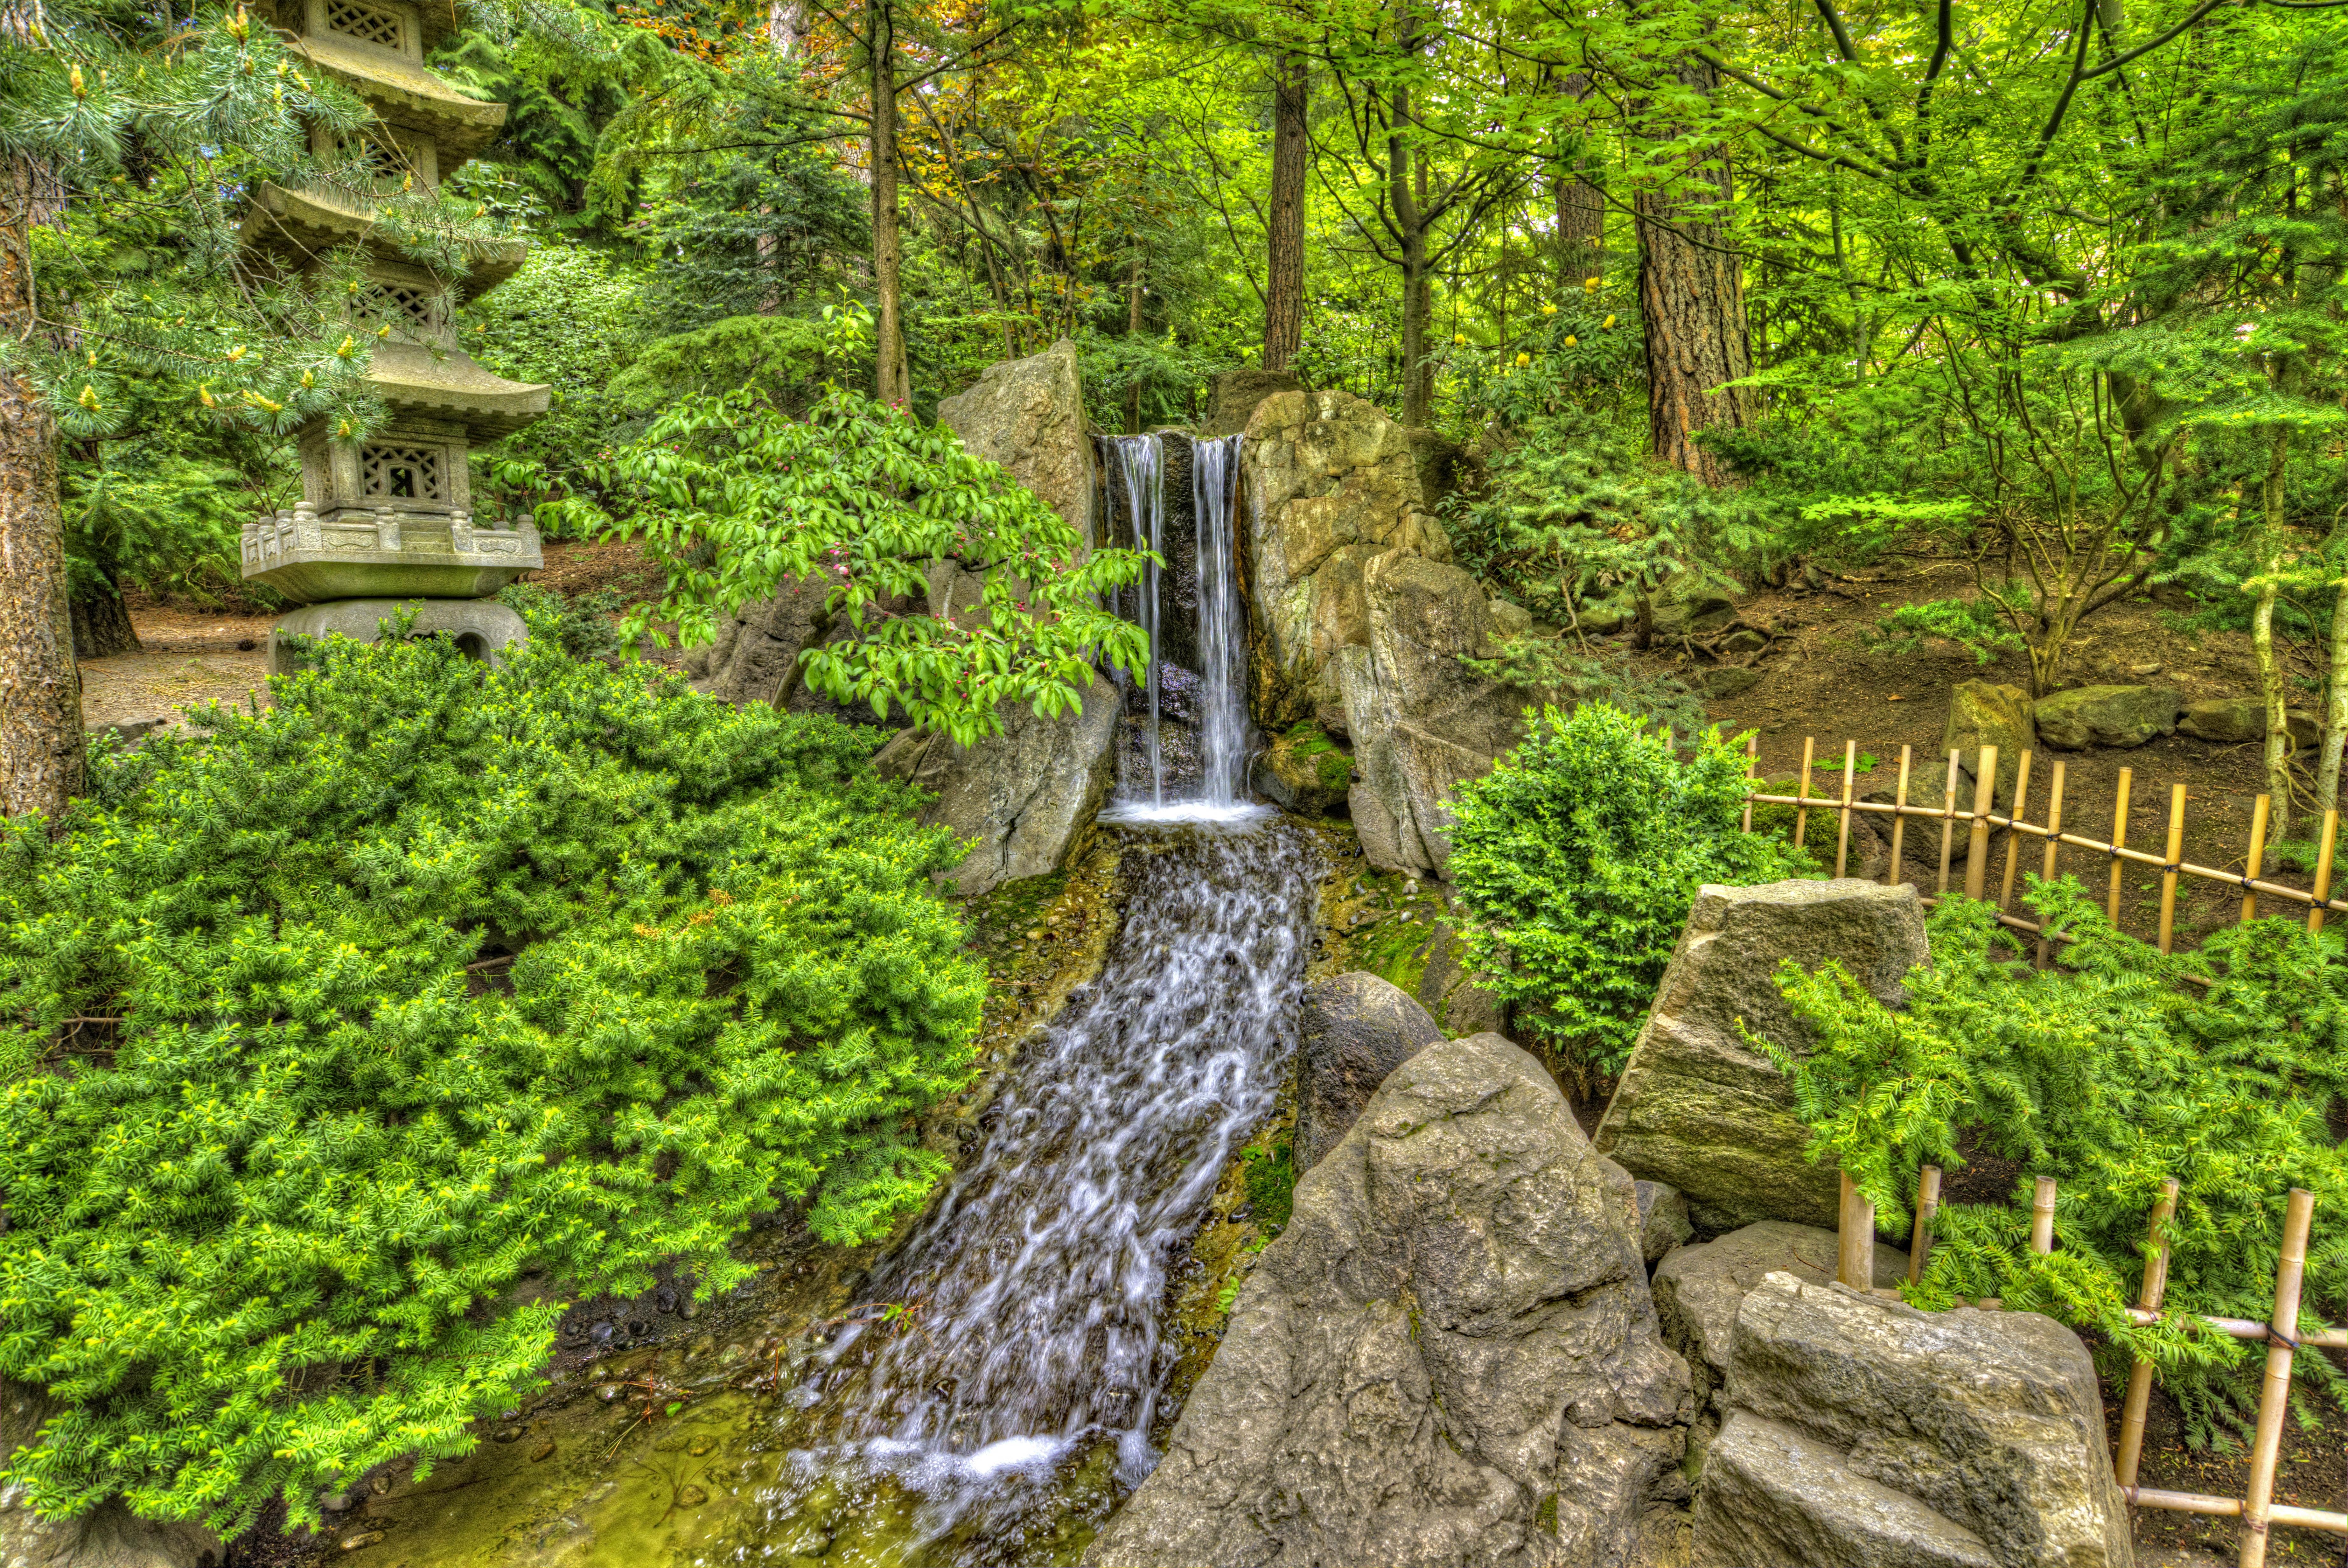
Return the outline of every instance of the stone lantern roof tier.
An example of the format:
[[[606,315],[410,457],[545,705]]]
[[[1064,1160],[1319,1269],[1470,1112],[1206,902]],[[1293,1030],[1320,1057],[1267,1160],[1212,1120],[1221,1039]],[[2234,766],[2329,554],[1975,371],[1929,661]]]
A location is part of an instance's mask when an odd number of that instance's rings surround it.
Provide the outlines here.
[[[279,255],[298,269],[342,244],[367,242],[378,228],[375,211],[354,205],[344,192],[316,188],[291,190],[266,181],[252,188],[252,205],[242,229],[242,242]],[[469,268],[464,276],[449,280],[449,288],[460,303],[475,298],[507,280],[523,264],[529,247],[526,241],[492,241],[468,245]]]
[[[417,61],[328,32],[286,37],[287,47],[306,57],[316,68],[350,87],[393,129],[432,140],[439,150],[443,169],[451,169],[483,151],[495,139],[507,119],[507,105],[467,97]]]
[[[543,416],[550,407],[550,387],[510,381],[490,373],[460,351],[436,352],[420,345],[386,340],[375,346],[366,382],[395,412],[462,423],[472,441],[487,441],[510,433]]]

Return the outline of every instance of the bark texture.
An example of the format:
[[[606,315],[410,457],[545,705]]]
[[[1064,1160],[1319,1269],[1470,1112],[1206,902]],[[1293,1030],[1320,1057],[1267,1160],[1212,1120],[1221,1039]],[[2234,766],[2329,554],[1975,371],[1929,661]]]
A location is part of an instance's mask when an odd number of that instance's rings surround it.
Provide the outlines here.
[[[893,6],[885,1],[868,6],[871,114],[870,147],[873,270],[878,304],[876,329],[876,394],[882,403],[908,402],[911,391],[902,320],[901,214],[900,211]]]
[[[1558,250],[1558,285],[1560,293],[1581,284],[1583,279],[1600,273],[1603,259],[1604,205],[1597,164],[1575,155],[1560,159],[1551,176],[1555,207],[1555,229]],[[1575,72],[1561,78],[1560,90],[1578,104],[1588,96],[1592,87],[1588,73]]]
[[[119,593],[110,585],[99,584],[86,595],[70,600],[73,654],[77,660],[103,658],[139,651],[140,645]]]
[[[1303,211],[1307,148],[1308,66],[1304,56],[1282,53],[1274,66],[1274,121],[1272,187],[1267,226],[1266,314],[1262,368],[1275,373],[1287,370],[1301,346],[1304,266]]]
[[[56,459],[57,434],[53,415],[32,384],[0,369],[0,814],[57,813],[84,786],[85,760],[78,676],[75,663]],[[34,327],[36,303],[27,240],[39,172],[23,159],[10,158],[0,169],[0,331],[19,341]]]
[[[1711,160],[1694,162],[1678,190],[1643,190],[1634,202],[1640,253],[1639,287],[1649,388],[1651,448],[1656,456],[1713,485],[1727,482],[1726,470],[1694,439],[1700,431],[1715,427],[1744,428],[1751,419],[1748,396],[1724,384],[1750,375],[1751,364],[1741,285],[1741,260],[1717,220],[1734,192],[1725,152],[1716,150]],[[1716,87],[1716,74],[1708,62],[1688,56],[1676,69],[1681,81],[1707,94]]]

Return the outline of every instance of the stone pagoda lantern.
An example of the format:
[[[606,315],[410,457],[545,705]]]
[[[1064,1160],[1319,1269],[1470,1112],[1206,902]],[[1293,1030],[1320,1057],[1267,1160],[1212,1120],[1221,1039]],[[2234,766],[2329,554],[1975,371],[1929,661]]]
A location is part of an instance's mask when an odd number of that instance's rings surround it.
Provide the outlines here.
[[[372,243],[376,214],[345,190],[255,188],[242,239],[295,271],[314,270],[329,252],[354,243],[365,249],[370,286],[353,324],[373,345],[367,382],[389,408],[389,419],[362,443],[335,440],[323,418],[298,431],[304,499],[292,509],[244,525],[242,573],[303,605],[279,619],[272,641],[273,672],[290,667],[284,634],[376,639],[379,622],[412,606],[417,631],[449,635],[470,655],[496,662],[506,646],[528,641],[520,616],[488,597],[543,562],[535,526],[476,521],[469,483],[469,447],[515,431],[548,411],[549,387],[504,380],[481,367],[456,345],[450,312],[512,275],[528,247],[510,242],[473,247],[467,276],[452,284]],[[409,180],[427,190],[487,146],[505,121],[506,106],[464,98],[422,64],[426,54],[452,26],[449,6],[390,0],[263,0],[259,11],[315,69],[352,88],[378,118],[359,145],[337,145],[324,128],[313,131],[322,160],[358,162],[387,195]]]

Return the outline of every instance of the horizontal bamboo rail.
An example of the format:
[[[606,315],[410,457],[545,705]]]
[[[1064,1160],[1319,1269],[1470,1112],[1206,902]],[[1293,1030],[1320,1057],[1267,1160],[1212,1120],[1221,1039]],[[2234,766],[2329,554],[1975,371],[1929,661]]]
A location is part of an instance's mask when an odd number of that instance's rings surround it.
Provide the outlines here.
[[[2271,1526],[2283,1525],[2348,1534],[2348,1514],[2273,1502],[2272,1496],[2295,1355],[2304,1347],[2348,1348],[2348,1327],[2329,1326],[2301,1333],[2298,1319],[2314,1199],[2306,1190],[2292,1188],[2288,1195],[2271,1319],[2266,1324],[2194,1314],[2202,1326],[2239,1339],[2265,1342],[2270,1347],[2244,1496],[2239,1500],[2137,1486],[2154,1367],[2141,1359],[2132,1365],[2114,1465],[2117,1488],[2130,1506],[2243,1520],[2239,1568],[2264,1568]],[[2160,1321],[2178,1182],[2166,1180],[2150,1219],[2147,1266],[2137,1307],[2128,1310],[2131,1320],[2144,1325]],[[1864,1291],[1873,1281],[1858,1277],[1872,1256],[1874,1209],[1845,1171],[1842,1175],[1838,1280]],[[1941,1171],[1927,1165],[1920,1173],[1909,1283],[1920,1280],[1940,1197]],[[2042,1175],[2034,1183],[2030,1245],[2041,1255],[2054,1251],[2056,1182]]]
[[[2173,951],[2179,880],[2188,877],[2240,889],[2241,923],[2256,918],[2261,897],[2306,907],[2310,930],[2320,930],[2329,911],[2348,912],[2348,898],[2331,897],[2332,861],[2338,841],[2339,811],[2328,810],[2322,820],[2319,852],[2311,891],[2271,880],[2262,875],[2271,801],[2266,794],[2256,798],[2244,869],[2239,872],[2183,860],[2188,789],[2181,784],[2171,787],[2166,843],[2162,853],[2127,847],[2127,820],[2133,784],[2132,769],[2119,770],[2111,840],[2105,841],[2064,829],[2066,763],[2057,759],[2051,769],[2045,822],[2026,820],[2034,754],[2025,749],[2017,760],[2011,814],[1992,809],[2000,752],[1995,746],[1982,747],[1974,758],[1974,794],[1970,809],[1958,805],[1962,752],[1951,750],[1941,804],[1910,803],[1914,758],[1912,747],[1900,748],[1897,791],[1891,802],[1856,798],[1856,741],[1845,741],[1840,794],[1822,797],[1810,792],[1816,738],[1805,737],[1798,792],[1788,796],[1749,789],[1744,800],[1743,827],[1749,833],[1756,805],[1781,805],[1795,808],[1794,844],[1805,845],[1809,813],[1831,810],[1837,817],[1836,875],[1849,870],[1850,823],[1868,815],[1890,817],[1892,828],[1885,885],[1900,881],[1908,819],[1939,822],[1938,879],[1928,903],[1949,892],[1956,841],[1961,831],[1967,841],[1964,894],[1976,899],[1987,896],[1992,835],[2004,831],[2007,850],[1994,900],[2000,923],[2040,937],[2035,962],[2043,968],[2049,956],[2049,937],[2042,923],[2010,913],[2022,864],[2022,840],[2032,837],[2044,843],[2039,875],[2052,881],[2066,847],[2109,857],[2106,914],[2118,923],[2126,867],[2139,866],[2160,872],[2159,949]],[[1758,736],[1746,743],[1747,781],[1758,779]]]

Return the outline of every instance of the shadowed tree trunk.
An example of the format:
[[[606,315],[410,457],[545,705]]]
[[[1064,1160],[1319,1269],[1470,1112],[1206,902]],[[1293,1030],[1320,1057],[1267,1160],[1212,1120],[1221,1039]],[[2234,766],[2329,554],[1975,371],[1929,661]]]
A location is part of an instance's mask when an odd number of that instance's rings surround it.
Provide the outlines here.
[[[78,676],[75,664],[57,467],[57,433],[53,416],[32,384],[0,367],[0,814],[57,813],[84,788],[85,763]],[[40,174],[27,160],[13,157],[0,162],[0,332],[19,342],[34,330],[36,304],[28,236]]]
[[[1601,270],[1603,255],[1604,205],[1601,183],[1603,175],[1594,161],[1576,154],[1560,159],[1550,177],[1554,194],[1559,291],[1562,294]],[[1576,71],[1561,78],[1560,90],[1579,104],[1591,91],[1589,74]]]
[[[1144,315],[1144,253],[1138,246],[1131,261],[1128,283],[1128,336],[1138,336],[1142,330]],[[1141,434],[1141,384],[1137,377],[1128,390],[1128,434],[1134,435]]]
[[[1266,316],[1262,365],[1265,371],[1286,372],[1301,345],[1304,264],[1303,211],[1307,141],[1308,67],[1304,56],[1282,53],[1274,66],[1274,125],[1271,195],[1267,225]]]
[[[109,583],[99,583],[89,593],[70,602],[73,653],[77,660],[97,659],[139,651],[140,645],[118,589]]]
[[[1750,423],[1749,397],[1723,385],[1751,374],[1751,363],[1741,290],[1741,263],[1719,221],[1734,191],[1725,153],[1715,150],[1712,158],[1694,160],[1677,189],[1641,191],[1634,204],[1640,253],[1639,290],[1649,387],[1651,448],[1656,456],[1715,486],[1729,480],[1718,460],[1695,441],[1700,431],[1715,427],[1742,428]],[[1717,85],[1714,67],[1700,58],[1686,56],[1676,69],[1682,82],[1707,94]]]

